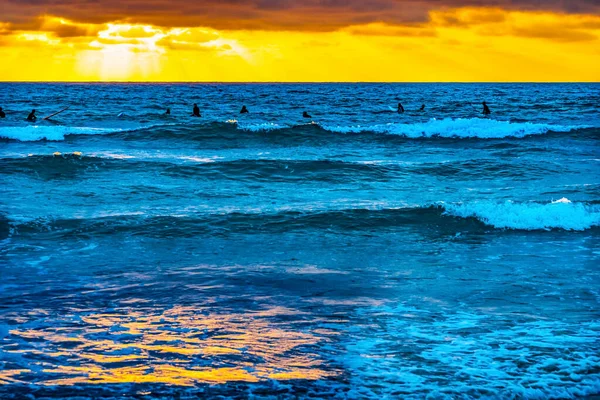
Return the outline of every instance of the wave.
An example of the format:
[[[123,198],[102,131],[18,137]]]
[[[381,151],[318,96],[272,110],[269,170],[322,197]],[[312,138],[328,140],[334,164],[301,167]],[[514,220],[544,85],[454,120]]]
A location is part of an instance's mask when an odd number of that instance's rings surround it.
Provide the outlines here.
[[[131,132],[169,125],[161,124],[149,125],[125,128],[111,128],[89,127],[63,126],[65,125],[51,126],[42,126],[38,125],[22,126],[4,127],[0,128],[0,138],[22,141],[64,141],[66,136],[75,135],[108,135],[118,133]]]
[[[573,203],[567,199],[563,198],[547,204],[533,203],[517,203],[510,201],[504,203],[480,202],[457,204],[444,204],[445,214],[463,218],[475,218],[490,226],[497,228],[519,230],[544,230],[559,229],[573,231],[582,231],[600,225],[600,206],[579,203]]]
[[[482,118],[462,119],[434,119],[421,123],[396,123],[361,125],[344,125],[322,124],[314,122],[298,125],[291,125],[268,122],[256,123],[243,123],[233,120],[225,122],[182,123],[160,124],[123,128],[109,128],[50,126],[6,127],[0,128],[0,138],[23,141],[38,141],[42,140],[61,141],[70,135],[111,135],[138,133],[147,139],[171,138],[200,140],[212,137],[226,139],[229,135],[239,141],[239,132],[268,133],[297,137],[316,135],[322,137],[324,133],[339,134],[381,134],[412,139],[423,138],[474,138],[485,139],[518,138],[534,135],[541,135],[553,132],[562,133],[592,128],[587,126],[556,125],[527,122],[517,122],[501,121]]]
[[[269,210],[249,212],[240,211],[226,212],[214,212],[168,215],[147,215],[140,213],[76,219],[56,219],[50,218],[27,220],[5,217],[0,219],[0,232],[7,236],[20,235],[44,235],[54,239],[85,233],[97,235],[111,235],[117,232],[161,238],[170,237],[191,237],[205,235],[217,235],[272,233],[323,230],[349,233],[355,231],[367,231],[373,234],[385,230],[407,229],[416,226],[422,231],[444,236],[453,236],[457,233],[485,233],[489,228],[503,230],[546,231],[552,230],[583,231],[600,226],[600,206],[581,203],[572,203],[566,200],[547,204],[505,202],[507,203],[479,202],[452,204],[439,203],[423,206],[392,208],[361,208],[334,210]]]
[[[249,179],[253,181],[264,181],[268,182],[301,180],[340,181],[368,179],[369,180],[390,179],[394,173],[402,173],[401,167],[377,165],[337,160],[244,159],[224,160],[195,157],[183,157],[148,159],[140,159],[121,155],[117,158],[66,153],[53,155],[30,155],[26,157],[10,158],[0,158],[0,174],[21,174],[43,179],[56,179],[67,180],[88,172],[96,173],[104,171],[108,173],[130,170],[150,172],[156,174],[177,177],[188,177],[197,180],[233,179],[238,180]]]
[[[407,163],[390,160],[381,162],[375,161],[370,162],[346,160],[300,159],[236,159],[226,160],[215,158],[210,158],[162,154],[159,158],[138,158],[124,154],[103,156],[66,153],[54,155],[29,155],[28,157],[0,158],[0,174],[21,174],[43,179],[70,179],[88,171],[95,173],[123,171],[151,171],[155,174],[178,177],[189,177],[195,180],[204,179],[227,179],[275,182],[304,181],[353,182],[366,180],[370,182],[377,181],[387,182],[393,179],[401,179],[413,174],[451,179],[501,179],[508,178],[517,180],[559,172],[550,165],[540,166],[536,163],[518,162],[507,162],[501,159],[485,159],[423,163]]]
[[[471,138],[494,139],[510,137],[521,138],[527,136],[545,134],[549,132],[567,132],[588,127],[580,126],[566,126],[534,123],[530,122],[517,122],[501,121],[483,118],[459,119],[432,119],[428,122],[411,124],[393,123],[362,126],[339,126],[323,125],[324,130],[339,133],[357,133],[368,132],[403,136],[410,138],[432,137],[453,138]]]

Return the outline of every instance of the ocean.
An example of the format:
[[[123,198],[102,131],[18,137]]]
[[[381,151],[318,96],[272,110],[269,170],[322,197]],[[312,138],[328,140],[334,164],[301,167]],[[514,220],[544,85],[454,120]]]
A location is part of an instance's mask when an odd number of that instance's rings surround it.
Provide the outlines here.
[[[0,83],[0,105],[8,115],[0,121],[0,399],[41,398],[178,398],[500,399],[595,398],[600,392],[600,84],[98,84]],[[493,113],[486,119],[480,114],[485,100]],[[37,109],[37,122],[24,121],[31,109]],[[191,118],[193,104],[198,103],[202,118]],[[68,110],[46,121],[41,118],[69,106]],[[400,101],[405,109],[403,115],[394,111]],[[251,112],[240,115],[243,104]]]

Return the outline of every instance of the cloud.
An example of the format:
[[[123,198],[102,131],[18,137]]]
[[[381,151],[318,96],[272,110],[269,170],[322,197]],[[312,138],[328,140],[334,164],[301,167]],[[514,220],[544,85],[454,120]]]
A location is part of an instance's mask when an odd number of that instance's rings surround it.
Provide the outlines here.
[[[237,30],[249,29],[272,30],[333,31],[347,26],[374,23],[393,25],[408,23],[426,22],[431,11],[466,7],[501,8],[505,10],[546,11],[566,13],[585,13],[592,14],[600,12],[600,2],[595,0],[380,0],[223,0],[182,1],[177,0],[0,0],[1,21],[17,24],[26,24],[43,14],[56,15],[84,23],[101,24],[111,22],[136,23],[167,27],[208,26],[218,29]],[[71,31],[64,27],[64,35],[80,34],[77,29],[70,27]],[[444,22],[449,25],[463,23],[464,21],[454,21],[450,18]]]
[[[426,25],[392,25],[381,23],[369,23],[371,24],[357,25],[350,26],[342,29],[342,32],[346,32],[353,35],[370,36],[380,36],[403,37],[431,37],[436,36],[436,30]]]
[[[508,11],[496,8],[464,8],[442,11],[435,11],[430,13],[430,24],[439,28],[454,28],[472,32],[481,37],[489,36],[494,37],[508,36],[517,37],[543,39],[562,42],[587,41],[593,41],[598,39],[600,34],[600,16],[591,15],[565,14],[559,14],[547,12],[534,12]]]

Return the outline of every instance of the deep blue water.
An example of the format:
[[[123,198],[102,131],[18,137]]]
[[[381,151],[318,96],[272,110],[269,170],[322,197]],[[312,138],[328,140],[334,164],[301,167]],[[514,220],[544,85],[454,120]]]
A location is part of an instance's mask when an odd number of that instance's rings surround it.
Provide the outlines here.
[[[375,398],[579,398],[600,393],[600,84],[55,84],[0,84],[0,105],[8,114],[0,123],[0,354],[0,398],[156,397]],[[493,115],[481,118],[481,101],[487,100]],[[40,118],[67,106],[71,107],[48,122]],[[200,106],[202,118],[190,118],[193,102]],[[38,122],[24,121],[31,108],[37,109]],[[399,100],[406,113],[393,112]],[[239,115],[242,104],[251,112]]]

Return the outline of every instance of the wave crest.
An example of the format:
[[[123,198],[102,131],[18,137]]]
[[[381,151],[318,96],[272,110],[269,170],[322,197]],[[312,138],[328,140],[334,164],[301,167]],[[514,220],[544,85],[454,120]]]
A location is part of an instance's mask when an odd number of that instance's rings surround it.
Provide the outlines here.
[[[92,127],[87,127],[65,126],[61,125],[57,126],[42,126],[38,125],[6,127],[0,128],[0,138],[22,141],[40,141],[44,140],[53,141],[63,141],[67,135],[104,135],[136,131],[140,130],[149,129],[155,127],[165,126],[165,124],[160,124],[156,125],[152,125],[124,128]]]
[[[520,230],[542,230],[561,229],[573,231],[582,231],[600,225],[600,207],[593,205],[587,205],[580,203],[574,203],[565,198],[547,204],[533,203],[517,203],[510,201],[504,203],[482,202],[455,204],[444,204],[444,214],[464,218],[475,218],[496,228]]]
[[[339,230],[344,232],[363,231],[378,232],[427,226],[431,228],[428,234],[454,237],[458,232],[483,234],[490,231],[486,225],[496,229],[536,231],[549,230],[583,231],[600,225],[600,207],[596,204],[571,203],[562,201],[545,204],[535,203],[506,203],[478,202],[451,204],[442,203],[394,208],[368,208],[332,209],[262,210],[236,210],[225,212],[218,210],[196,213],[179,212],[171,215],[137,213],[118,215],[100,215],[87,218],[62,219],[46,218],[30,220],[18,217],[0,216],[0,239],[18,235],[44,235],[59,238],[83,232],[98,235],[120,232],[159,238],[172,237],[189,237],[201,235],[226,236],[232,233],[242,234],[282,233],[291,231],[306,232]]]
[[[34,126],[6,127],[0,128],[0,137],[13,140],[26,141],[38,141],[42,140],[61,141],[68,135],[93,135],[126,134],[133,132],[143,132],[145,138],[175,137],[179,139],[203,140],[208,137],[223,138],[230,136],[238,138],[240,131],[254,133],[271,133],[285,135],[292,137],[315,136],[321,137],[323,133],[340,134],[383,134],[409,138],[478,138],[482,139],[517,138],[554,132],[560,133],[589,128],[585,126],[567,126],[525,122],[517,122],[501,121],[482,118],[464,119],[434,119],[421,123],[394,123],[350,126],[323,124],[312,122],[295,126],[270,122],[254,123],[240,123],[234,120],[223,122],[205,122],[198,124],[192,124],[185,122],[167,124],[163,123],[143,126],[118,128],[104,127]]]
[[[520,138],[524,136],[545,134],[549,132],[567,132],[577,129],[586,128],[579,126],[565,126],[524,122],[517,122],[501,121],[482,118],[462,119],[449,119],[432,119],[428,122],[411,124],[395,123],[381,124],[366,126],[336,126],[324,125],[323,129],[337,133],[357,133],[368,132],[397,135],[413,138],[428,137],[461,138],[479,138],[490,139],[510,137]]]

